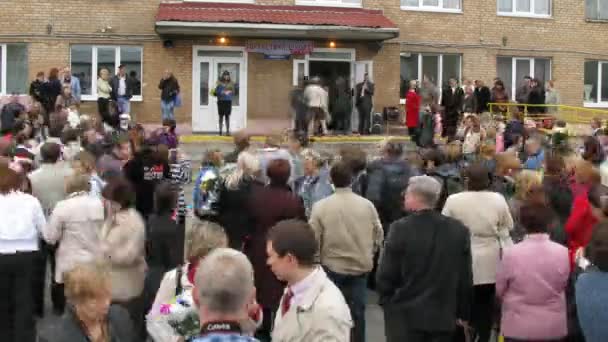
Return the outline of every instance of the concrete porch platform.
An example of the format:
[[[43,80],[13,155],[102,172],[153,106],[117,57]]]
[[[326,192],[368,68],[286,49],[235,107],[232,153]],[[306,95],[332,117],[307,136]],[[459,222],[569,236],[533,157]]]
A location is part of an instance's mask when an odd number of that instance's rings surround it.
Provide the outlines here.
[[[292,129],[292,121],[285,119],[276,118],[272,119],[256,119],[248,120],[246,131],[252,136],[252,140],[258,142],[262,142],[265,136],[271,134],[283,134]],[[345,135],[334,135],[330,134],[323,137],[313,137],[316,142],[338,142],[342,143],[351,142],[378,142],[388,136],[401,137],[405,140],[409,140],[406,128],[401,126],[389,125],[388,129],[385,125],[382,135],[370,135],[362,136],[357,134]],[[211,133],[201,133],[193,132],[190,124],[178,124],[177,131],[180,136],[180,141],[184,143],[211,142],[231,142],[233,137],[227,136],[221,136]],[[158,129],[159,125],[151,124],[144,124],[146,130]]]

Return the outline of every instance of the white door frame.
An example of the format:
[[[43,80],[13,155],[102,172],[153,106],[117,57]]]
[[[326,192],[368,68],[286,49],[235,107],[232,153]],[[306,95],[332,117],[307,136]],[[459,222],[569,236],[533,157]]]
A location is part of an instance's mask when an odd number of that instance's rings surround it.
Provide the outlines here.
[[[238,110],[242,112],[242,127],[233,124],[234,115],[231,115],[231,132],[246,127],[248,117],[247,104],[248,90],[247,86],[248,60],[248,55],[245,47],[233,46],[219,46],[193,45],[192,82],[192,107],[191,122],[193,131],[200,131],[201,124],[197,116],[201,115],[200,110],[200,91],[199,86],[200,78],[200,62],[205,61],[210,63],[209,78],[210,76],[210,83],[215,84],[216,79],[215,70],[215,65],[219,62],[235,63],[236,62],[241,63],[240,67],[239,82],[239,101]],[[198,56],[198,50],[215,51],[242,51],[242,57]],[[216,132],[217,128],[214,128],[206,131]],[[211,95],[208,106],[212,105]],[[215,105],[216,100],[212,101]]]

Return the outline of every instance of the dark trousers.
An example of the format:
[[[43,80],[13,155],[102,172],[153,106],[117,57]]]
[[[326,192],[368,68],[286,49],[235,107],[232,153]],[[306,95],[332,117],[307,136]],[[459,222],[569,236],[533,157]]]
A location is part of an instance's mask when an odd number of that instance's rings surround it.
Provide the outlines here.
[[[343,134],[347,135],[352,132],[351,125],[351,120],[350,122],[351,113],[334,113],[332,119],[335,123],[334,127],[334,131],[339,134]]]
[[[491,331],[493,326],[495,314],[496,296],[495,284],[474,285],[473,290],[472,317],[471,324],[476,334],[479,337],[478,342],[488,342],[491,335]]]
[[[365,105],[366,104],[361,104],[357,106],[357,107],[359,115],[359,127],[358,132],[363,135],[364,134],[369,134],[370,130],[370,120],[371,106]]]
[[[505,337],[504,340],[504,342],[565,342],[566,340],[565,338],[561,339],[542,340],[533,340],[535,341],[526,340],[516,339]]]
[[[263,320],[261,326],[257,330],[255,334],[255,338],[262,342],[271,342],[271,333],[273,329],[273,326],[276,310],[268,308],[263,308]]]
[[[408,130],[408,134],[410,137],[411,141],[415,143],[418,147],[419,143],[419,139],[420,131],[419,127],[408,127],[407,130]]]
[[[114,301],[113,303],[121,306],[127,310],[132,321],[135,334],[133,335],[139,337],[135,340],[141,341],[145,341],[147,334],[145,327],[144,320],[144,299],[143,293],[138,296],[127,301]]]
[[[307,108],[300,110],[296,112],[295,123],[295,131],[300,134],[302,134],[306,137],[308,137],[310,121],[311,116],[309,115],[308,110]]]
[[[329,270],[325,269],[328,277],[341,291],[349,307],[354,324],[351,335],[351,342],[364,342],[366,334],[365,312],[367,283],[367,273],[359,275],[349,275],[336,273]]]
[[[232,107],[232,102],[230,101],[219,100],[217,101],[219,120],[219,135],[222,135],[224,121],[225,121],[226,131],[227,135],[230,135],[230,118]]]
[[[385,308],[384,312],[385,328],[386,342],[452,342],[453,336],[453,332],[437,331],[426,331],[411,329],[407,328],[408,319],[394,310],[388,310]]]
[[[64,292],[64,284],[54,283],[56,282],[52,281],[51,290],[51,297],[53,305],[53,308],[56,314],[63,314],[64,310],[65,310],[66,300]]]
[[[34,342],[36,335],[32,298],[32,270],[37,252],[26,252],[25,253],[7,254],[0,255],[0,341],[7,342]]]
[[[99,97],[97,100],[98,108],[98,112],[103,122],[111,126],[115,127],[115,121],[117,121],[112,118],[110,111],[110,100],[106,98]]]
[[[47,252],[42,247],[40,251],[35,253],[33,257],[32,273],[31,280],[33,311],[39,317],[44,317],[44,302],[46,282],[47,256]]]

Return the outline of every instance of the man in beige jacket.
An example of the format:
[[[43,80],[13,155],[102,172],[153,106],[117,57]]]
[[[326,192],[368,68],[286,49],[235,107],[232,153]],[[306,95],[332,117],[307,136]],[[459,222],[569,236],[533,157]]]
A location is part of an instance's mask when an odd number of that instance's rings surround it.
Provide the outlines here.
[[[336,192],[332,195],[318,202],[313,206],[310,219],[310,223],[315,233],[319,247],[320,263],[326,270],[328,276],[338,287],[342,292],[349,306],[354,323],[353,336],[352,342],[365,342],[365,311],[368,273],[372,270],[374,262],[374,255],[381,245],[383,240],[383,229],[377,212],[372,202],[352,192],[351,187],[353,176],[351,169],[346,163],[340,162],[331,167],[330,176]]]
[[[315,264],[315,256],[317,252],[317,245],[314,233],[310,226],[305,222],[296,220],[288,220],[280,222],[271,229],[268,236],[267,249],[269,266],[278,279],[285,281],[287,285],[276,315],[271,339],[275,342],[348,342],[350,338],[350,333],[352,322],[348,307],[340,291],[328,277],[323,269]]]

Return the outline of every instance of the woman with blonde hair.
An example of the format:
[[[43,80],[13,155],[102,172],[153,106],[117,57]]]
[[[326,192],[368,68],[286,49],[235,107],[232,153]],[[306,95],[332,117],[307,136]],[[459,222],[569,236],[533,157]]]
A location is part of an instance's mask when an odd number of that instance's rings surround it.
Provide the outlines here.
[[[111,305],[112,282],[108,270],[101,264],[87,263],[77,265],[64,275],[65,287],[65,295],[67,300],[66,313],[51,334],[39,337],[41,342],[87,341],[94,342],[121,341],[136,341],[132,323],[128,312],[123,308],[117,305]]]
[[[159,309],[162,304],[170,303],[175,296],[180,294],[184,291],[191,291],[194,285],[194,278],[199,262],[203,258],[216,248],[227,247],[228,243],[228,239],[224,229],[216,223],[208,221],[203,221],[193,218],[186,230],[184,252],[185,264],[181,265],[165,274],[162,280],[152,306],[151,313]]]
[[[492,182],[491,189],[496,192],[500,193],[507,199],[511,198],[515,191],[515,177],[522,167],[520,161],[514,153],[507,152],[503,152],[496,155],[496,168],[493,176],[492,177]]]
[[[254,189],[263,186],[259,179],[260,169],[260,163],[257,155],[248,151],[244,151],[239,154],[237,161],[236,169],[224,179],[220,179],[216,184],[214,191],[214,195],[209,201],[210,214],[205,217],[219,223],[225,229],[228,236],[229,247],[242,250],[244,242],[251,233],[252,229],[251,222],[251,215],[248,205]]]
[[[314,204],[322,199],[331,195],[334,191],[328,173],[320,172],[325,162],[322,156],[318,153],[310,149],[306,149],[303,154],[304,160],[304,175],[295,180],[294,185],[294,191],[303,201],[306,212],[306,216],[309,217]]]
[[[72,167],[77,174],[85,175],[89,177],[90,189],[89,193],[93,196],[101,198],[101,193],[106,184],[106,182],[98,175],[95,157],[91,153],[84,151],[82,151],[75,156],[72,163]]]
[[[526,229],[520,224],[519,217],[519,213],[522,206],[529,201],[531,196],[535,190],[542,188],[542,179],[539,173],[531,170],[522,170],[515,178],[515,192],[513,197],[508,200],[510,210],[514,223],[514,228],[511,232],[511,236],[514,242],[520,242],[525,235]]]

